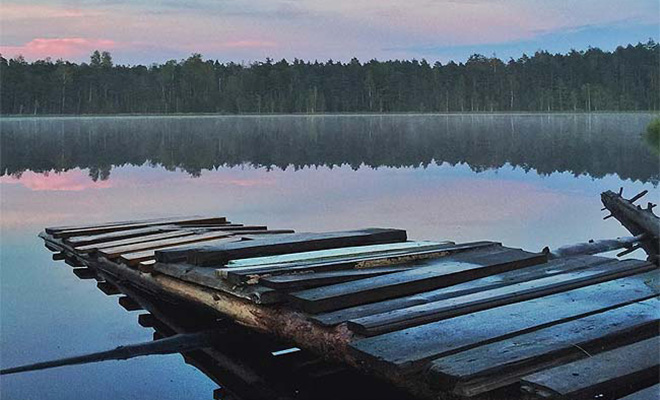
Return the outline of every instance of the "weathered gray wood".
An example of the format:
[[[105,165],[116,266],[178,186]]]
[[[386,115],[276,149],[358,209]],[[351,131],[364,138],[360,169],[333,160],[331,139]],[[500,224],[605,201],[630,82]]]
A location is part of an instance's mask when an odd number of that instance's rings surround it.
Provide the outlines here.
[[[660,398],[660,384],[655,384],[655,385],[645,388],[633,393],[626,396],[618,400],[656,400]]]
[[[166,220],[172,219],[172,217],[162,217],[158,218],[135,220],[121,221],[107,222],[103,222],[92,224],[79,225],[71,226],[67,226],[49,227],[45,228],[45,233],[51,234],[63,231],[80,230],[97,228],[106,227],[110,227],[122,225],[130,225],[144,223],[160,222]],[[190,218],[200,218],[200,216],[196,216],[178,217],[179,219]]]
[[[522,301],[619,278],[655,269],[655,265],[639,260],[629,260],[609,265],[605,268],[586,269],[514,284],[471,294],[398,309],[375,315],[349,320],[348,327],[355,332],[367,336],[372,336],[478,311],[485,309]]]
[[[390,229],[364,229],[366,230],[322,233],[304,233],[284,235],[278,235],[274,237],[219,246],[203,246],[184,253],[180,251],[167,251],[157,252],[157,261],[168,262],[180,260],[183,256],[187,257],[187,263],[198,265],[207,265],[211,264],[224,265],[231,260],[246,258],[326,249],[351,246],[401,242],[406,241],[406,232],[402,230]]]
[[[182,229],[182,228],[175,225],[160,225],[162,226],[157,226],[121,231],[107,233],[95,235],[70,237],[63,240],[65,243],[75,247],[88,245],[111,241],[124,239],[146,235],[153,234]]]
[[[152,271],[160,273],[203,286],[208,287],[230,293],[239,297],[248,299],[258,304],[273,304],[282,301],[282,293],[270,288],[259,285],[251,285],[243,287],[236,287],[229,285],[223,280],[216,276],[213,269],[186,264],[164,263],[156,263]]]
[[[119,257],[124,253],[130,253],[137,252],[169,246],[173,246],[194,243],[211,240],[229,237],[231,233],[223,232],[209,232],[205,233],[192,235],[175,238],[152,241],[115,247],[103,248],[97,250],[99,254],[107,258],[111,259]]]
[[[197,232],[190,230],[177,230],[168,232],[145,235],[99,243],[91,244],[82,246],[74,247],[75,251],[82,254],[92,252],[98,249],[110,248],[124,246],[153,241],[188,236],[195,234]]]
[[[543,398],[566,398],[570,399],[591,398],[596,395],[618,390],[622,387],[632,386],[641,381],[658,378],[660,357],[658,357],[660,350],[660,342],[658,336],[598,354],[590,357],[529,375],[521,379],[521,386],[526,392],[542,394]]]
[[[657,272],[653,271],[642,274],[606,282],[569,291],[477,312],[356,341],[349,346],[357,358],[374,363],[374,368],[379,368],[414,371],[432,359],[452,354],[495,341],[505,339],[556,324],[630,303],[640,301],[658,295]]]
[[[191,218],[171,218],[148,222],[142,222],[114,225],[77,229],[63,230],[51,233],[51,235],[56,238],[68,238],[74,236],[85,236],[112,232],[142,228],[151,226],[164,225],[179,225],[184,226],[187,224],[201,224],[223,223],[227,222],[225,217],[195,217]]]
[[[636,337],[657,333],[660,319],[660,300],[654,298],[549,327],[447,356],[433,361],[429,370],[429,377],[435,386],[445,391],[451,391],[462,396],[472,396],[514,383],[522,376],[563,363],[595,354],[619,338]]]
[[[329,326],[336,325],[354,319],[416,305],[470,294],[480,291],[492,289],[512,284],[555,275],[570,271],[596,266],[602,264],[602,268],[607,268],[607,263],[614,263],[618,261],[607,258],[594,256],[579,256],[548,261],[549,262],[489,276],[442,288],[407,296],[342,309],[312,316],[311,319],[322,325]]]
[[[494,242],[477,242],[457,244],[442,244],[418,247],[414,250],[402,249],[398,247],[409,242],[392,244],[398,249],[390,251],[381,251],[374,254],[358,255],[322,260],[312,258],[278,264],[256,266],[234,267],[231,262],[224,268],[217,269],[218,275],[235,284],[242,284],[256,276],[284,274],[306,272],[326,272],[339,270],[371,268],[414,263],[436,258],[444,257],[462,252],[473,251],[479,249],[497,246],[501,244]],[[365,247],[365,251],[369,252],[376,246],[360,246]],[[289,254],[290,256],[310,254],[319,252]],[[359,247],[351,247],[353,253]],[[381,248],[387,245],[377,245]],[[339,252],[344,248],[334,250]]]
[[[279,290],[299,290],[314,287],[345,282],[397,272],[406,271],[412,269],[409,267],[384,267],[380,268],[357,269],[315,273],[304,273],[285,275],[279,275],[270,277],[258,278],[258,282],[264,286]]]
[[[309,313],[318,313],[413,294],[456,284],[465,281],[545,262],[547,257],[543,254],[527,252],[515,249],[506,249],[499,252],[481,253],[475,254],[465,253],[441,259],[430,260],[423,266],[407,271],[371,278],[296,292],[290,294],[289,298],[292,303]]]

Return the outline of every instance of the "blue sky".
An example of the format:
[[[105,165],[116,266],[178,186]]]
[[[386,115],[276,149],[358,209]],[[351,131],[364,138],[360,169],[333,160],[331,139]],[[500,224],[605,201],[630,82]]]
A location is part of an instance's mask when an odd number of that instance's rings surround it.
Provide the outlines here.
[[[250,62],[267,57],[310,60],[389,59],[426,59],[431,62],[463,61],[474,52],[506,59],[541,49],[562,53],[591,46],[611,50],[619,46],[660,37],[660,3],[656,0],[395,0],[197,0],[190,1],[102,0],[79,0],[73,1],[37,0],[29,3],[5,0],[0,5],[0,50],[5,58],[21,54],[30,59],[49,57],[84,61],[95,48],[111,51],[116,62],[127,64],[162,62],[169,59],[182,59],[194,52],[223,61]]]

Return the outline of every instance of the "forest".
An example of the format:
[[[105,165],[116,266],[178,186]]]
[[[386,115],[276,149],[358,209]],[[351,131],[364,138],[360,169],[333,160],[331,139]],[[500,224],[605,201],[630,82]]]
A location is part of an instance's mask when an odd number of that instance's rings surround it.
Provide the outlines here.
[[[109,52],[93,51],[88,64],[48,59],[28,63],[21,55],[7,60],[0,54],[0,113],[4,115],[79,114],[276,113],[488,112],[560,112],[635,111],[660,109],[660,44],[651,41],[621,46],[610,52],[595,48],[561,54],[538,51],[533,55],[505,61],[476,54],[464,62],[430,63],[425,60],[361,61],[352,58],[351,62],[286,60],[276,61],[269,59],[247,65],[206,60],[198,53],[184,60],[170,60],[163,64],[144,65],[115,65]]]

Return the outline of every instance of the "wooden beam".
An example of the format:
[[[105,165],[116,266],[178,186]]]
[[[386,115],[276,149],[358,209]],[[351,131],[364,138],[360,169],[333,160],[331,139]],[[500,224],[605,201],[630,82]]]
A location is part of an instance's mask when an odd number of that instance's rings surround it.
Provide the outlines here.
[[[173,238],[140,243],[114,247],[102,248],[97,250],[100,255],[110,259],[116,258],[125,253],[131,253],[154,249],[163,248],[169,246],[175,246],[194,243],[216,239],[225,238],[230,236],[230,234],[226,232],[208,232],[210,233],[205,233]]]
[[[164,225],[179,225],[184,226],[187,224],[212,223],[226,223],[226,217],[194,217],[192,218],[172,218],[149,222],[136,222],[118,225],[114,225],[76,229],[71,229],[63,230],[51,233],[54,238],[68,238],[72,236],[85,236],[112,232],[142,228],[151,226]]]

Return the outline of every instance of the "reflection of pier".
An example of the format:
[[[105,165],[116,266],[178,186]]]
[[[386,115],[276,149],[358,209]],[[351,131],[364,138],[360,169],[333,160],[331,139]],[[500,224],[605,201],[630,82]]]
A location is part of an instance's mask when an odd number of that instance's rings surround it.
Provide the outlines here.
[[[493,398],[591,398],[616,399],[630,395],[640,398],[658,381],[658,267],[648,262],[581,255],[548,260],[546,254],[508,248],[496,243],[408,242],[402,230],[382,229],[320,234],[279,234],[264,227],[242,227],[219,218],[195,218],[50,228],[42,235],[48,247],[74,266],[78,277],[103,279],[98,288],[109,294],[124,294],[119,303],[131,310],[143,308],[150,311],[139,318],[141,324],[156,328],[156,338],[211,328],[224,332],[217,348],[198,350],[185,354],[187,360],[240,396],[248,398],[272,398],[298,389],[310,398],[387,398],[393,389],[370,375],[382,378],[422,398],[487,395]],[[334,393],[323,385],[335,376]]]

